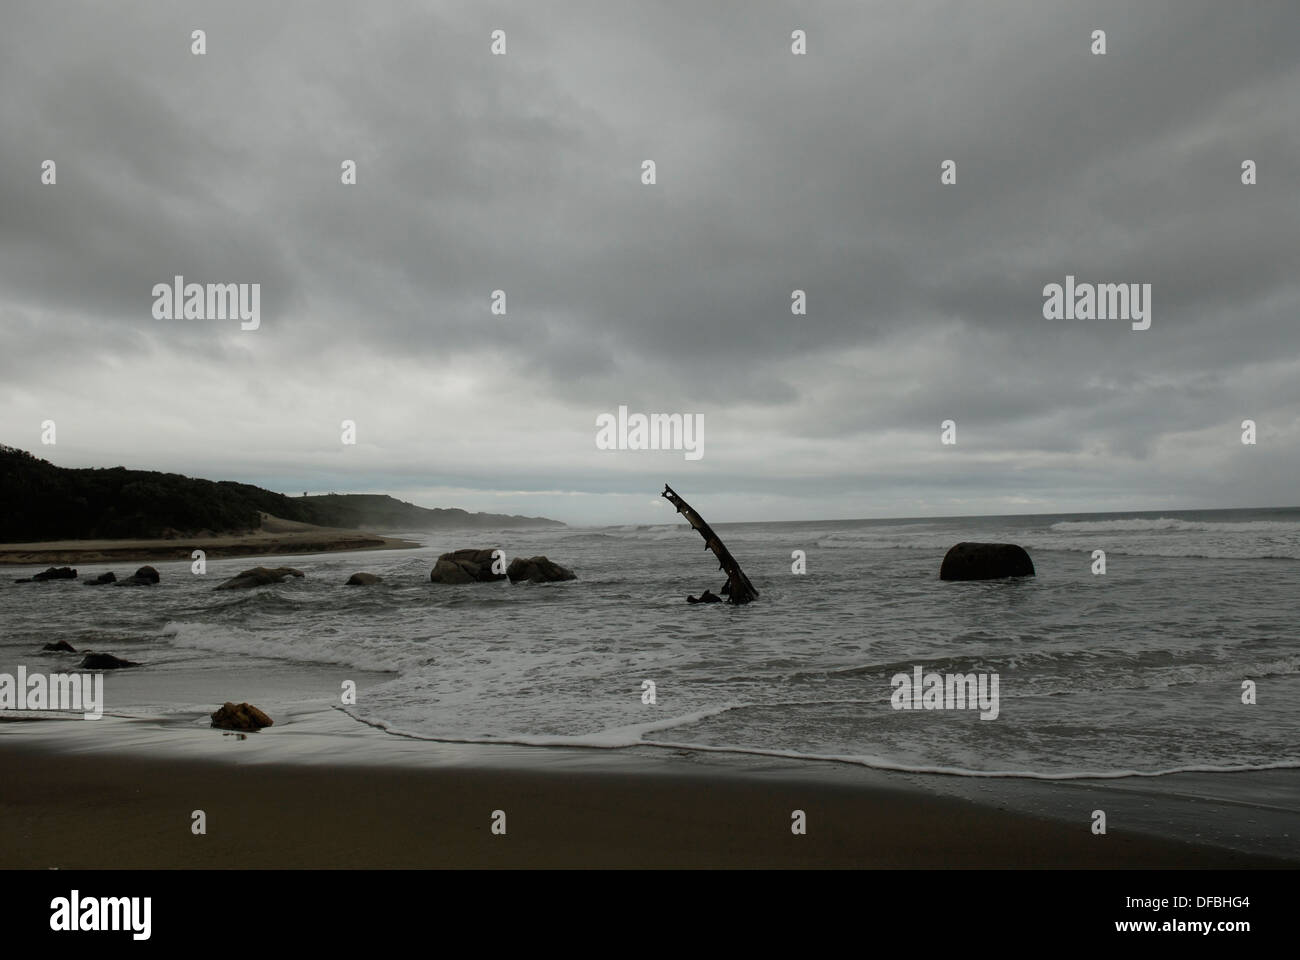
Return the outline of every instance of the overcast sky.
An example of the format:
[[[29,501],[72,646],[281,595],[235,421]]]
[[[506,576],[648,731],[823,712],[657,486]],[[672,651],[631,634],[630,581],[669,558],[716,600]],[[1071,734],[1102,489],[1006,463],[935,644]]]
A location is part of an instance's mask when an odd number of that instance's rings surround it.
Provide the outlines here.
[[[1295,505],[1300,459],[1300,3],[1279,2],[821,2],[361,3],[281,2],[54,4],[22,0],[0,12],[0,440],[66,466],[130,466],[252,482],[285,492],[382,491],[426,505],[544,515],[575,523],[666,522],[674,517],[657,495],[667,481],[712,521]],[[261,283],[261,329],[241,332],[238,320],[154,319],[152,287],[179,274],[194,283]],[[1127,320],[1044,320],[1043,288],[1070,275],[1085,283],[1151,283],[1151,329],[1135,332]],[[597,450],[596,417],[623,404],[633,411],[704,415],[704,453]],[[808,316],[790,314],[793,289],[807,290]],[[507,292],[507,315],[488,312],[493,289]],[[1257,421],[1258,445],[1240,443],[1244,418]],[[807,31],[807,55],[791,54],[792,30]],[[342,161],[357,161],[357,185],[340,183]],[[341,444],[341,420],[357,422],[357,444]],[[956,420],[956,445],[940,444],[942,420]],[[506,55],[490,54],[492,30],[506,31]],[[57,444],[41,446],[42,421],[56,421]],[[1093,29],[1106,30],[1106,55],[1091,54]],[[1256,162],[1258,184],[1241,184],[1242,161]],[[206,30],[207,54],[192,54],[192,30]],[[56,161],[57,183],[41,183],[42,161]],[[940,183],[943,161],[956,162],[956,185]],[[656,161],[657,183],[642,184],[642,161]]]

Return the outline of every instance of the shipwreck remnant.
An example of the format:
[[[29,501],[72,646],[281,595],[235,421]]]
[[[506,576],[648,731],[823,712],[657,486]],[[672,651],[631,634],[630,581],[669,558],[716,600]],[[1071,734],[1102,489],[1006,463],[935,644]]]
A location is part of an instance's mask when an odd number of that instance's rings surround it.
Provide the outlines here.
[[[726,572],[728,579],[722,591],[731,604],[743,604],[757,598],[759,594],[732,555],[710,527],[694,509],[681,498],[666,484],[662,494],[705,540],[705,548],[712,551],[718,559],[720,568]]]

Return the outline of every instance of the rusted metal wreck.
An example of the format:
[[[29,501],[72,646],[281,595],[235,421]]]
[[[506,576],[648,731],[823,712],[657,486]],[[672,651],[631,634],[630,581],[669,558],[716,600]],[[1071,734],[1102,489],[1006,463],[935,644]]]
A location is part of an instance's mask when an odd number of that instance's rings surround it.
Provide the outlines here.
[[[735,559],[716,534],[697,512],[666,484],[662,494],[704,539],[706,549],[711,550],[719,560],[720,568],[726,572],[728,579],[721,592],[731,604],[745,604],[758,597],[759,593],[746,576]],[[721,598],[716,597],[706,590],[701,598],[688,597],[689,602],[720,602]]]

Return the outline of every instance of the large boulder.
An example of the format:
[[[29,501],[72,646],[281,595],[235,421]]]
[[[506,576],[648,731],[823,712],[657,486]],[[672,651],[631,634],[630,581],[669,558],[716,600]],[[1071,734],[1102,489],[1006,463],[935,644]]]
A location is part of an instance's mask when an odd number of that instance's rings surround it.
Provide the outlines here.
[[[363,572],[354,573],[347,581],[345,585],[350,585],[354,586],[363,585],[371,585],[381,583],[383,579],[382,577],[374,574]]]
[[[78,575],[77,569],[64,566],[60,568],[51,567],[40,573],[35,574],[30,578],[16,579],[14,583],[44,582],[50,580],[75,580]]]
[[[130,577],[117,581],[116,586],[146,586],[155,585],[160,582],[160,576],[157,570],[151,566],[145,566],[140,568]]]
[[[117,579],[114,573],[110,571],[92,579],[87,579],[83,581],[84,585],[93,586],[114,583]]]
[[[962,542],[952,547],[945,556],[941,566],[940,579],[962,581],[996,579],[1036,575],[1031,558],[1023,548],[1015,544]]]
[[[551,561],[545,556],[536,556],[528,558],[514,558],[507,569],[507,575],[513,584],[522,581],[531,582],[549,582],[573,580],[577,577],[571,570]]]
[[[430,579],[433,583],[452,584],[498,581],[506,578],[506,573],[493,573],[495,550],[467,548],[441,555],[431,572]]]
[[[227,702],[220,708],[211,714],[211,727],[250,732],[273,725],[273,720],[261,710],[246,702],[237,705],[232,702]]]
[[[216,590],[239,589],[248,589],[282,582],[289,577],[303,577],[304,573],[299,570],[287,567],[269,568],[259,566],[242,572],[215,587]]]
[[[79,665],[81,668],[99,670],[124,668],[138,665],[138,663],[117,657],[110,654],[94,653],[87,653]]]

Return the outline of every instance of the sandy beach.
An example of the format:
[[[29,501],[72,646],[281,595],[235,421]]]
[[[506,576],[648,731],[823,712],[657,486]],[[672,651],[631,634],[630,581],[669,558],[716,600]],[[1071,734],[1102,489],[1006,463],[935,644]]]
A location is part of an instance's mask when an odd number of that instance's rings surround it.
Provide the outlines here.
[[[0,867],[32,869],[134,867],[216,868],[547,867],[570,868],[1001,867],[1274,867],[1285,861],[1115,829],[1098,838],[1082,822],[1069,824],[925,791],[879,771],[816,770],[779,763],[744,769],[666,755],[632,757],[605,751],[430,743],[390,736],[328,709],[304,714],[244,739],[191,722],[36,720],[0,723]],[[790,831],[795,809],[807,815],[806,836]],[[193,811],[206,814],[207,834],[191,833]],[[492,833],[494,810],[505,813],[505,835]]]
[[[263,515],[262,527],[258,531],[237,535],[131,540],[75,540],[0,544],[0,565],[53,565],[180,560],[189,560],[195,549],[203,549],[209,558],[228,558],[370,550],[408,549],[420,546],[412,541],[355,530],[317,526]]]

